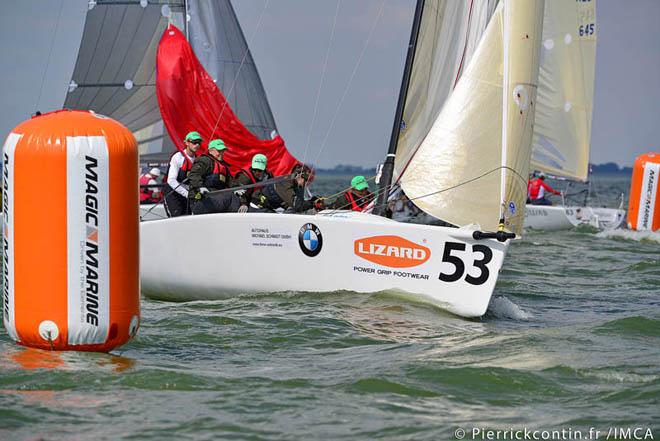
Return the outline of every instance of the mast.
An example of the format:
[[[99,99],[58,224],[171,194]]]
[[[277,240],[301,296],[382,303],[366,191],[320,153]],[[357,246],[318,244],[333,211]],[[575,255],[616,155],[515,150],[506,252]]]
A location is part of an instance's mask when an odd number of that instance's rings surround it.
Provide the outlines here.
[[[404,106],[406,100],[418,37],[425,0],[417,0],[415,12],[407,54],[401,86],[388,151],[385,162],[383,166],[380,179],[377,199],[372,213],[383,217],[386,213],[387,201],[391,184],[399,135],[401,128]]]

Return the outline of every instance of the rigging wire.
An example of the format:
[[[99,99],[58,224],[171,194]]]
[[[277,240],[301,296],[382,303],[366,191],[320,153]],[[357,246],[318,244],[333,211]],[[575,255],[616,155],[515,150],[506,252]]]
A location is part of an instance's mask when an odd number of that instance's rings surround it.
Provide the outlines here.
[[[341,97],[331,121],[330,125],[324,137],[317,155],[314,162],[317,162],[320,156],[324,150],[328,139],[336,121],[337,117],[353,81],[372,38],[377,25],[381,18],[386,0],[382,0],[378,13],[373,23],[367,38],[347,84]]]
[[[311,140],[313,129],[317,115],[320,96],[324,81],[327,70],[328,61],[334,38],[341,0],[337,0],[336,8],[329,41],[326,52],[319,85],[316,96],[312,119],[309,130],[303,157],[303,163],[305,163]]]
[[[422,195],[412,198],[405,196],[411,201],[413,201],[425,198],[448,191],[452,190],[476,181],[488,175],[496,172],[502,169],[506,169],[512,172],[516,176],[523,182],[527,181],[514,169],[508,166],[499,166],[491,170],[485,172],[475,177],[458,183],[458,184],[435,191]],[[398,184],[392,183],[389,187],[385,189],[388,193]],[[348,204],[340,208],[334,209],[334,211],[340,210],[348,206]],[[375,176],[368,178],[367,181],[375,179]],[[336,194],[340,194],[341,192]]]
[[[42,76],[41,84],[37,101],[35,108],[35,111],[39,109],[40,102],[45,82],[45,78],[49,68],[52,52],[57,34],[59,26],[61,19],[62,9],[63,11],[64,0],[61,0],[59,9],[58,16],[55,28],[51,42],[47,59],[47,64]]]
[[[225,98],[224,103],[222,107],[210,136],[212,140],[217,128],[221,118],[227,106],[229,97],[230,97],[238,81],[239,76],[248,54],[250,53],[249,47],[250,47],[261,25],[265,12],[268,7],[270,0],[266,0],[263,7],[258,19],[257,23],[249,39],[246,43],[246,49],[244,53],[230,88]]]

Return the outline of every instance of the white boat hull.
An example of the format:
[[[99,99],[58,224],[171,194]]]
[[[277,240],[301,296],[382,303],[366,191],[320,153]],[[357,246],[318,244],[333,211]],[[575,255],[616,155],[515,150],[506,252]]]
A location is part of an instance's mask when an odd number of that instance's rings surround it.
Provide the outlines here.
[[[386,291],[406,293],[420,301],[429,302],[460,316],[477,317],[485,314],[508,246],[491,239],[477,241],[472,238],[472,230],[400,223],[365,213],[339,212],[332,215],[248,214],[217,214],[184,217],[141,223],[141,281],[143,294],[150,298],[178,301],[227,298],[246,293],[294,291],[311,292],[328,292],[342,290],[370,293]]]
[[[595,228],[603,230],[608,230],[619,228],[623,223],[625,219],[625,211],[620,209],[588,207],[566,206],[542,206],[528,205],[526,208],[524,227],[529,229],[548,230],[566,230],[571,229],[580,225],[589,225]]]

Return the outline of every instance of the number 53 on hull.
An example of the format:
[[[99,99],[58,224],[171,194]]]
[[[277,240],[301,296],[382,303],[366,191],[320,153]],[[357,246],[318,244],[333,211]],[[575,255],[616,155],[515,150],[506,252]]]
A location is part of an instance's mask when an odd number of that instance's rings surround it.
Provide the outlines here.
[[[335,212],[314,216],[282,214],[218,214],[178,218],[141,224],[141,249],[151,251],[141,255],[141,273],[142,293],[148,297],[166,300],[224,299],[247,293],[264,293],[288,291],[311,292],[329,292],[343,290],[368,293],[381,292],[403,293],[416,300],[430,303],[463,317],[478,317],[486,312],[508,245],[491,239],[473,240],[473,228],[453,228],[399,223],[370,214],[351,212]],[[174,242],[171,237],[186,238]],[[185,261],[172,256],[186,256]]]

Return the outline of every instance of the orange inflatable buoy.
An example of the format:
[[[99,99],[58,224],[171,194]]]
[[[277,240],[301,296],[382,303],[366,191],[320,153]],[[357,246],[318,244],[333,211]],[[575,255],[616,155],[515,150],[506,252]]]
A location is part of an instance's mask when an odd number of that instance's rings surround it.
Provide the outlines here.
[[[647,230],[656,231],[660,229],[660,193],[658,183],[660,179],[660,153],[647,153],[637,157],[635,161],[632,178],[628,214],[628,228],[635,230]]]
[[[20,344],[41,349],[95,351],[108,351],[127,342],[137,331],[139,324],[138,178],[136,172],[138,164],[137,143],[131,132],[115,120],[88,111],[62,110],[34,117],[16,127],[8,136],[3,147],[3,290],[2,294],[4,325],[10,337]]]

